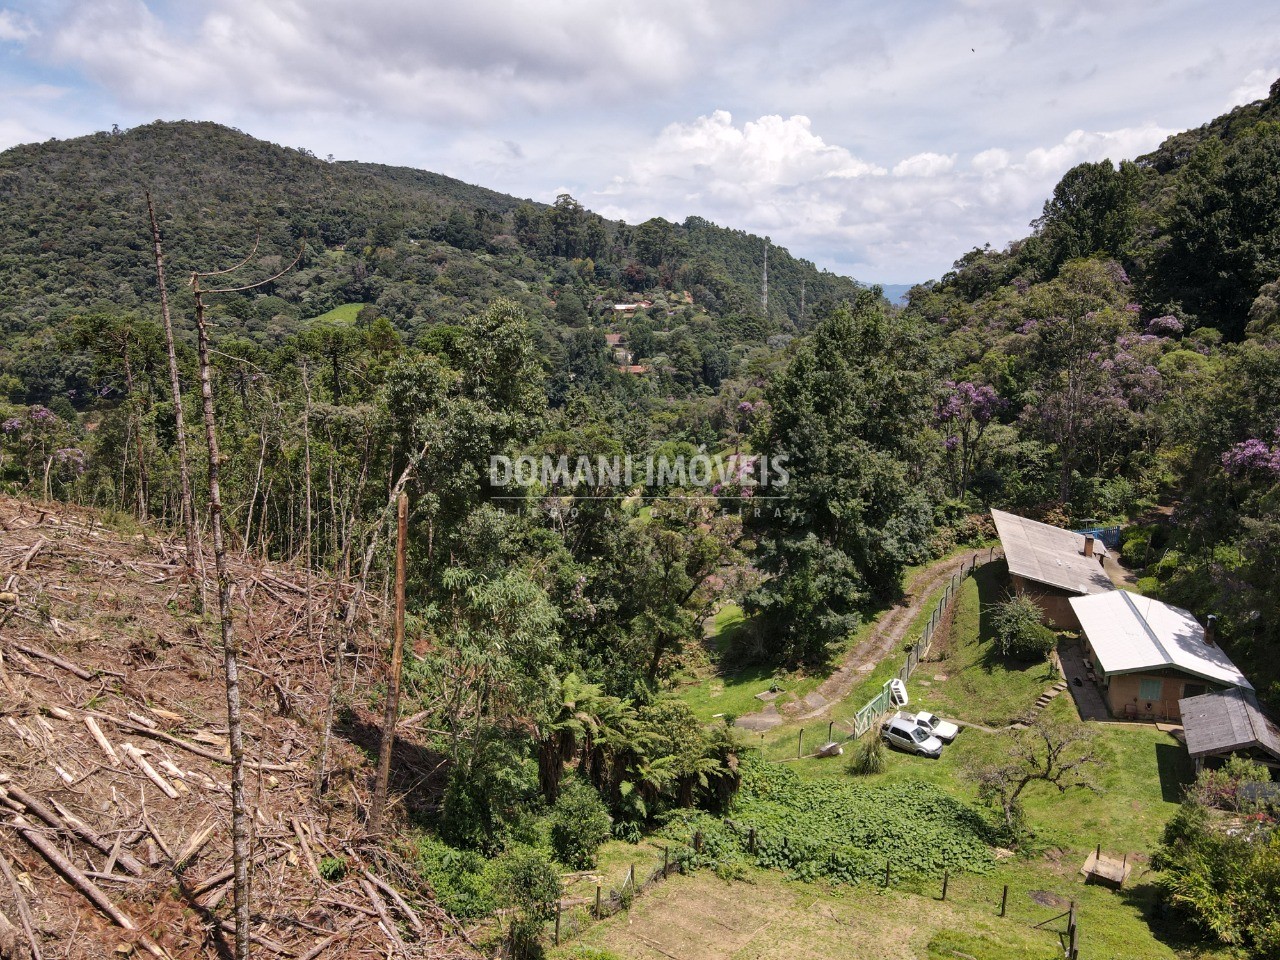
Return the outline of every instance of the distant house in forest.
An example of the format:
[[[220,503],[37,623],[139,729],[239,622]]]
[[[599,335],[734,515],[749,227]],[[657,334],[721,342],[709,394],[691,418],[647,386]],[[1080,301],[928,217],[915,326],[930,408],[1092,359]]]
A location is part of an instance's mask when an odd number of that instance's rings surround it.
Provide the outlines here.
[[[612,306],[615,313],[622,313],[627,314],[634,313],[640,309],[646,309],[652,306],[652,302],[648,300],[643,300],[632,303],[617,303]]]
[[[1270,767],[1274,770],[1280,769],[1280,728],[1261,709],[1252,691],[1235,687],[1180,700],[1180,713],[1188,751],[1198,770],[1207,763],[1213,765],[1234,755],[1242,756]]]
[[[1080,622],[1085,645],[1086,667],[1092,667],[1110,712],[1117,717],[1175,719],[1180,716],[1180,702],[1212,692],[1236,689],[1251,691],[1253,686],[1219,646],[1212,628],[1203,627],[1189,611],[1123,589],[1100,594],[1074,597],[1069,601]]]
[[[1080,624],[1069,601],[1074,597],[1114,591],[1114,585],[1102,566],[1108,549],[1096,538],[994,509],[991,513],[1007,561],[1013,588],[1018,594],[1032,599],[1040,608],[1047,624],[1058,629],[1078,629]]]

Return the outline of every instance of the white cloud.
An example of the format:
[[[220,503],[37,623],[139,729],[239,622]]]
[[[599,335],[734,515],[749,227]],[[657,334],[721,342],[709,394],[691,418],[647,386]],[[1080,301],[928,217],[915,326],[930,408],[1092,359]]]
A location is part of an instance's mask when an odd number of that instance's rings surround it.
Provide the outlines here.
[[[0,41],[20,43],[36,36],[38,32],[30,19],[23,14],[7,9],[0,9]]]
[[[923,152],[902,160],[893,167],[893,176],[930,177],[947,172],[954,166],[955,155],[944,155],[932,152]]]
[[[1225,107],[1228,108],[1266,98],[1272,85],[1280,74],[1280,66],[1272,65],[1251,71],[1232,92]]]
[[[958,164],[956,156],[920,152],[895,163],[892,175],[815,133],[808,118],[767,116],[737,126],[728,112],[717,111],[690,122],[670,125],[629,161],[627,169],[598,194],[604,212],[636,223],[656,214],[679,220],[690,213],[772,236],[776,242],[807,253],[825,264],[840,264],[860,277],[891,282],[918,280],[918,262],[948,263],[969,248],[989,241],[999,245],[1028,233],[1028,224],[1063,173],[1078,162],[1108,158],[1117,162],[1154,148],[1171,132],[1153,124],[1105,132],[1072,131],[1058,143],[1015,154],[1006,148],[991,147]]]
[[[321,109],[443,121],[479,121],[523,110],[551,111],[672,90],[700,70],[703,48],[731,43],[768,22],[778,0],[752,0],[732,18],[722,16],[712,0],[622,0],[606,5],[587,0],[532,4],[510,0],[478,0],[426,9],[413,0],[353,4],[346,0],[264,3],[254,0],[211,0],[203,17],[186,30],[157,16],[143,0],[98,0],[79,3],[50,36],[48,51],[55,60],[80,66],[129,104],[147,108],[223,104],[264,111]]]

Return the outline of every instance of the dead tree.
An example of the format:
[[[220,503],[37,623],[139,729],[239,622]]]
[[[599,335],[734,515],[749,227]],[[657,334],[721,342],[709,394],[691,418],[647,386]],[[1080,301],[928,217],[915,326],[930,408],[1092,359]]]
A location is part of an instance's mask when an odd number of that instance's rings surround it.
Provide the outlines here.
[[[173,405],[181,490],[181,514],[186,543],[186,567],[189,578],[194,576],[197,550],[195,531],[195,515],[186,444],[179,370],[176,355],[176,348],[164,274],[164,259],[161,237],[151,195],[147,192],[146,197],[153,241],[157,278],[168,356],[169,374]]]
[[[204,307],[204,295],[240,292],[272,282],[293,267],[297,259],[273,278],[248,285],[202,290],[200,280],[231,272],[242,267],[252,259],[258,248],[255,240],[254,249],[244,261],[226,270],[192,274],[191,281],[195,303],[203,416],[208,454],[209,513],[218,582],[218,603],[226,689],[228,738],[231,766],[231,784],[235,960],[248,960],[250,944],[250,890],[249,875],[251,818],[248,813],[244,789],[244,748],[238,670],[239,649],[233,625],[231,606],[233,584],[228,569],[223,531],[220,483],[220,460],[212,387],[209,339]]]
[[[370,836],[376,837],[381,835],[387,797],[391,760],[398,714],[403,663],[408,495],[402,492],[398,496],[395,584],[395,614],[392,647],[389,659],[387,691],[377,773],[368,824]]]

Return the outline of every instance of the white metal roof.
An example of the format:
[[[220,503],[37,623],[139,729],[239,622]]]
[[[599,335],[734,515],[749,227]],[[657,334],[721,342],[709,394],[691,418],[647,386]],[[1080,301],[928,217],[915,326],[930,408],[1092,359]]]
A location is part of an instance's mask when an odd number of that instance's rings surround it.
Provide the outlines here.
[[[997,510],[991,511],[1011,573],[1041,583],[1079,594],[1094,594],[1113,590],[1114,586],[1100,564],[1100,558],[1108,553],[1101,540],[1094,540],[1095,557],[1085,557],[1085,535]]]
[[[1107,674],[1132,673],[1155,669],[1172,668],[1219,684],[1252,689],[1252,685],[1218,645],[1205,642],[1204,629],[1188,611],[1125,590],[1114,590],[1108,593],[1069,598],[1102,670]]]

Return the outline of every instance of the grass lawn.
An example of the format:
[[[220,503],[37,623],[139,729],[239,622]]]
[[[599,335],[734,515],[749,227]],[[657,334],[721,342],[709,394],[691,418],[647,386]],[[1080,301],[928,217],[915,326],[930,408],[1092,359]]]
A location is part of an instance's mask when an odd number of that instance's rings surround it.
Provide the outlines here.
[[[748,619],[739,604],[729,603],[721,607],[710,623],[706,634],[709,647],[715,651],[716,662],[711,670],[701,672],[676,688],[679,694],[701,720],[709,721],[724,713],[738,716],[759,710],[764,704],[755,697],[776,685],[782,692],[776,702],[780,705],[802,698],[815,688],[820,681],[818,677],[791,673],[785,670],[764,664],[749,664],[731,671],[722,668],[722,664],[731,657],[735,640],[749,628]]]
[[[997,562],[980,568],[974,576],[966,579],[953,606],[953,621],[949,636],[936,640],[930,655],[941,659],[922,662],[911,680],[912,706],[947,716],[995,727],[1007,725],[1024,715],[1043,691],[1054,682],[1047,662],[1029,663],[1002,657],[996,645],[990,610],[1006,596],[1007,578],[1005,564]]]
[[[327,312],[308,321],[314,323],[332,322],[337,323],[354,323],[359,311],[367,304],[359,303],[347,303],[334,308]]]

